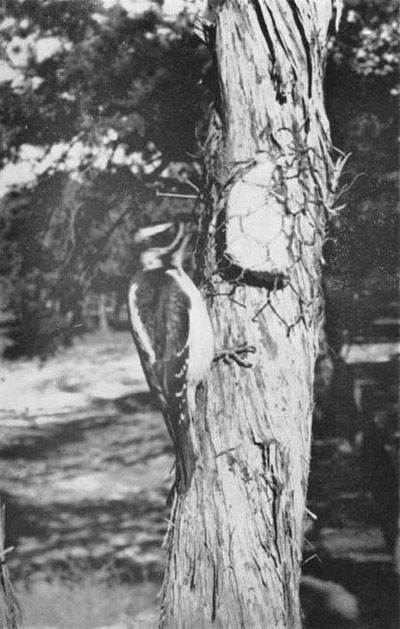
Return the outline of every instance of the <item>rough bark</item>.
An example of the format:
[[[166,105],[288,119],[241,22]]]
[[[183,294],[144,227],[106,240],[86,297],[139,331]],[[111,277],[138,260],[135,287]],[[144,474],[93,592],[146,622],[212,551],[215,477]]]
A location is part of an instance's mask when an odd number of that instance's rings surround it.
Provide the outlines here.
[[[218,350],[248,344],[257,351],[250,356],[251,368],[233,360],[228,364],[222,361],[215,364],[206,383],[198,391],[198,411],[191,431],[196,459],[193,477],[185,492],[175,497],[168,540],[168,565],[164,581],[161,625],[163,629],[247,628],[300,628],[301,616],[298,594],[310,447],[314,368],[322,309],[320,268],[325,219],[331,208],[337,173],[331,161],[329,128],[323,103],[323,72],[327,33],[332,14],[331,0],[228,0],[213,3],[216,33],[215,50],[219,74],[220,99],[211,119],[205,155],[209,178],[210,204],[203,222],[204,293],[209,299]]]

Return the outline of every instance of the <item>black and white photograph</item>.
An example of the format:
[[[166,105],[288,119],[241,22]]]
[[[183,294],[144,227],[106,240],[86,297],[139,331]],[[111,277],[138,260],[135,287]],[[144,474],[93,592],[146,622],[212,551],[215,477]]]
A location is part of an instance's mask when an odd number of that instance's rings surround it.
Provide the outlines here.
[[[399,405],[399,184],[400,8],[398,0],[0,0],[0,629],[396,629],[400,626]]]

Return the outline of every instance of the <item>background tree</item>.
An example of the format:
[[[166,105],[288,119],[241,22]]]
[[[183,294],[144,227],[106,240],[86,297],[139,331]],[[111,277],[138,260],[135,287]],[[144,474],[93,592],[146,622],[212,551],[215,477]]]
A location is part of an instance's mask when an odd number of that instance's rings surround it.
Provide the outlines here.
[[[234,0],[214,3],[215,39],[206,28],[210,41],[214,41],[220,92],[211,119],[205,153],[211,199],[202,224],[207,235],[203,244],[205,292],[209,297],[218,349],[247,346],[256,349],[250,365],[238,358],[216,365],[198,399],[198,414],[193,425],[192,450],[196,466],[186,490],[175,497],[169,540],[169,559],[163,594],[161,627],[301,627],[301,614],[298,596],[311,436],[314,363],[318,352],[322,305],[320,269],[325,220],[332,211],[341,160],[332,162],[329,126],[324,112],[323,81],[327,35],[334,14],[331,2],[243,2]]]

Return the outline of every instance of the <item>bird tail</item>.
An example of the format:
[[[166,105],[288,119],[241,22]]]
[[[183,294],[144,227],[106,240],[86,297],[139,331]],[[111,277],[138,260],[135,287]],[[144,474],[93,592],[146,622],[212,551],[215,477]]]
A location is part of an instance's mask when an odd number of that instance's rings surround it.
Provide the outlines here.
[[[176,460],[176,483],[179,490],[182,488],[188,488],[194,471],[196,458],[193,440],[193,433],[192,420],[186,407],[185,417],[182,419],[182,407],[174,409],[172,404],[168,411],[164,416],[168,429],[174,445]]]

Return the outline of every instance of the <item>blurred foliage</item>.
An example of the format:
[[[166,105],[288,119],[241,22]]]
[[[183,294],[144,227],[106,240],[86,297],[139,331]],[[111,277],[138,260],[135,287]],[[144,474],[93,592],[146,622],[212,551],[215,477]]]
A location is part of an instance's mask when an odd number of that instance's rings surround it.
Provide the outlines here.
[[[399,29],[398,0],[346,0],[345,9],[340,31],[332,42],[332,61],[340,66],[346,65],[351,67],[357,73],[365,76],[372,75],[379,77],[387,76],[393,81],[398,82]]]
[[[399,8],[397,0],[347,0],[339,32],[331,41],[326,76],[326,99],[334,146],[349,156],[342,178],[342,190],[337,204],[346,203],[346,207],[331,221],[325,251],[326,262],[325,273],[329,342],[338,351],[337,341],[345,329],[353,337],[365,330],[373,317],[384,314],[398,299],[399,171],[398,167],[399,111],[398,103],[399,85]]]
[[[69,141],[78,134],[85,135],[85,141],[96,145],[99,139],[111,129],[115,131],[115,141],[128,152],[139,151],[148,159],[155,150],[162,155],[164,163],[197,150],[195,127],[205,114],[206,101],[200,81],[208,61],[207,52],[198,50],[198,42],[184,17],[166,25],[152,12],[131,19],[120,7],[105,12],[100,3],[69,0],[24,0],[7,0],[5,25],[1,30],[3,53],[13,65],[21,70],[21,78],[10,83],[2,83],[1,91],[2,111],[1,124],[4,130],[14,129],[11,143],[3,147],[3,161],[24,142],[45,145],[62,140]],[[48,56],[40,50],[52,38],[57,38],[58,46],[55,53]]]
[[[171,24],[164,24],[160,16],[150,12],[133,20],[118,7],[106,12],[98,2],[11,0],[6,3],[0,31],[0,52],[15,73],[13,78],[0,84],[0,131],[2,139],[0,158],[4,164],[19,160],[19,153],[29,145],[45,147],[48,165],[33,183],[8,193],[1,201],[1,283],[3,290],[3,308],[17,319],[14,350],[30,354],[44,353],[69,340],[75,326],[81,326],[84,306],[90,295],[106,293],[121,303],[132,270],[133,258],[130,244],[133,231],[138,225],[193,209],[193,201],[168,201],[156,197],[156,189],[179,187],[180,170],[197,182],[202,173],[195,153],[199,152],[197,130],[204,120],[209,101],[207,90],[200,84],[209,64],[209,54],[194,36],[184,15]],[[156,185],[158,177],[172,162],[182,163],[175,174],[177,181],[163,179],[164,184]],[[51,154],[55,144],[59,147],[56,161]],[[194,192],[182,183],[183,192]]]
[[[180,204],[178,200],[174,204],[157,201],[154,191],[133,175],[130,169],[126,166],[113,170],[89,170],[83,184],[64,172],[45,173],[39,177],[35,186],[11,192],[0,200],[0,285],[5,311],[15,313],[19,325],[11,332],[14,344],[6,353],[11,357],[20,353],[43,356],[56,349],[60,343],[69,344],[74,332],[79,332],[84,320],[85,308],[96,295],[110,295],[118,305],[124,302],[128,283],[135,267],[134,252],[131,245],[133,234],[139,223],[168,218],[179,212]]]
[[[386,172],[398,169],[398,98],[400,38],[398,4],[397,0],[348,0],[339,32],[330,44],[330,55],[327,68],[326,79],[327,106],[331,124],[334,144],[344,152],[353,154],[349,164],[353,176],[364,171],[376,175],[381,172]]]
[[[186,13],[167,23],[158,11],[131,18],[119,6],[106,11],[96,0],[4,0],[1,11],[0,34],[0,60],[10,77],[0,82],[0,164],[19,163],[31,144],[42,151],[32,183],[8,192],[0,201],[0,283],[4,297],[3,307],[16,321],[15,348],[28,354],[43,353],[70,339],[72,331],[82,325],[85,304],[91,295],[106,294],[121,303],[134,263],[130,237],[139,224],[192,211],[195,202],[156,197],[157,190],[194,193],[186,178],[201,188],[201,147],[213,94],[211,57],[195,34]],[[332,222],[326,254],[330,280],[348,286],[350,297],[382,269],[380,277],[391,278],[395,272],[396,182],[389,174],[397,170],[397,100],[399,31],[396,1],[388,0],[347,0],[340,33],[331,39],[326,84],[327,104],[335,147],[352,155],[343,180],[344,190],[340,202],[347,201],[347,208]]]

